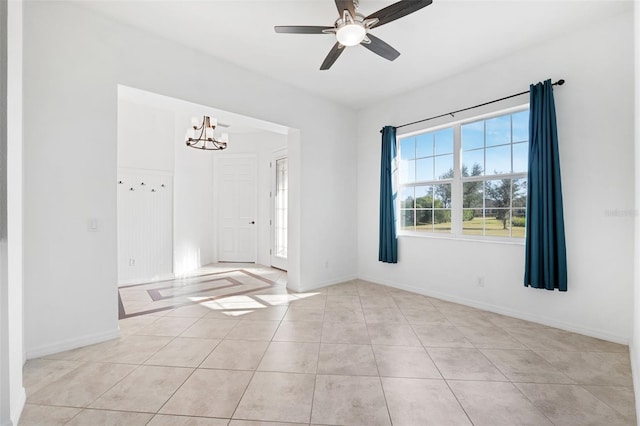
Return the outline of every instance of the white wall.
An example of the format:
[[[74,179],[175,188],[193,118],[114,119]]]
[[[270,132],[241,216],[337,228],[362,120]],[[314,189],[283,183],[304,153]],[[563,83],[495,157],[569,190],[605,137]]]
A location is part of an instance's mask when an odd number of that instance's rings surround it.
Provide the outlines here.
[[[117,138],[117,160],[118,168],[139,169],[173,172],[174,168],[174,135],[175,129],[173,112],[119,99],[117,113],[118,117]]]
[[[359,113],[358,158],[358,268],[360,277],[552,325],[627,344],[631,335],[633,263],[633,218],[625,214],[607,215],[608,210],[629,211],[633,209],[634,192],[633,127],[633,72],[632,15],[628,12],[610,20],[535,46],[431,85],[374,105]],[[569,275],[568,292],[562,293],[523,287],[524,245],[444,239],[399,237],[399,262],[396,266],[377,262],[380,141],[380,130],[385,124],[397,125],[477,104],[524,90],[531,83],[547,79],[566,79],[566,85],[555,89],[562,173]],[[494,105],[495,110],[529,101],[525,98]],[[476,276],[486,276],[484,289],[475,285]],[[484,109],[471,112],[475,115],[489,110]],[[456,120],[470,115],[460,114]]]
[[[291,205],[300,207],[291,222],[292,244],[300,257],[290,266],[289,281],[292,288],[306,289],[352,277],[356,275],[356,218],[355,115],[353,111],[184,47],[104,18],[70,2],[33,2],[25,3],[24,42],[24,116],[39,118],[25,123],[25,319],[27,356],[32,357],[106,339],[117,335],[116,271],[116,191],[117,83],[299,129],[300,141],[289,142],[292,176],[300,185],[292,188]],[[86,222],[92,216],[99,220],[100,232],[87,233]]]
[[[257,263],[270,266],[271,262],[269,249],[271,244],[269,223],[271,212],[271,201],[269,194],[271,187],[271,175],[272,171],[269,166],[273,152],[281,148],[287,148],[287,136],[274,133],[260,132],[262,133],[242,133],[232,135],[231,140],[226,150],[215,155],[220,158],[244,154],[255,154],[258,168],[256,172],[258,191],[256,224],[257,228]],[[217,239],[214,229],[214,243]],[[216,253],[216,246],[213,251]],[[214,209],[216,208],[214,200]]]
[[[635,162],[635,257],[634,291],[633,302],[633,334],[630,346],[630,353],[636,401],[636,412],[640,414],[640,303],[640,4],[634,1],[634,18],[635,62]]]

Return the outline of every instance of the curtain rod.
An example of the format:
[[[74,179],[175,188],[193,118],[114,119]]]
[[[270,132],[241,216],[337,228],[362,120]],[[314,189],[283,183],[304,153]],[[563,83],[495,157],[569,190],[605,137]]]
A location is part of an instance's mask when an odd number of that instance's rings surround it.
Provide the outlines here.
[[[528,90],[522,92],[490,101],[473,106],[443,114],[419,120],[413,122],[400,125],[395,127],[396,129],[431,120],[447,116],[454,116],[454,114],[462,112],[484,106],[494,103],[526,94],[531,92]],[[560,86],[565,83],[565,79],[561,79],[556,82],[551,84]]]

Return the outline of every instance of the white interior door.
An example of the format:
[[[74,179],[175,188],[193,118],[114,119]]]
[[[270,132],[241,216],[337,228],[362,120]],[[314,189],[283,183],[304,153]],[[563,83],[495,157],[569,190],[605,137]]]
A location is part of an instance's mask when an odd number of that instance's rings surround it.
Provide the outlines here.
[[[256,262],[257,229],[256,222],[256,157],[232,157],[230,158],[219,158],[217,164],[217,175],[216,184],[218,191],[217,209],[218,213],[218,257],[220,262]]]
[[[288,158],[285,150],[275,153],[271,164],[273,180],[272,183],[272,209],[271,232],[272,236],[271,261],[272,266],[283,270],[287,270],[288,232]]]

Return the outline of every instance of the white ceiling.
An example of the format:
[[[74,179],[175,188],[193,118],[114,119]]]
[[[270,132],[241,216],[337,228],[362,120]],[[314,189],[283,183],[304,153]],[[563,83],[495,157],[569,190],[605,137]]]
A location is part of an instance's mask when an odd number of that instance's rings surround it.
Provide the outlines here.
[[[372,30],[373,34],[381,38],[401,52],[401,56],[391,63],[360,46],[348,48],[329,71],[319,71],[319,66],[335,42],[333,35],[310,35],[276,34],[272,27],[276,25],[309,25],[332,26],[338,14],[333,0],[247,0],[151,1],[145,0],[111,1],[79,0],[83,5],[97,12],[235,64],[354,108],[361,108],[372,102],[428,84],[578,28],[620,13],[631,13],[633,1],[597,0],[532,1],[520,0],[434,0],[433,4],[413,14]],[[365,16],[395,1],[361,0],[359,10]]]

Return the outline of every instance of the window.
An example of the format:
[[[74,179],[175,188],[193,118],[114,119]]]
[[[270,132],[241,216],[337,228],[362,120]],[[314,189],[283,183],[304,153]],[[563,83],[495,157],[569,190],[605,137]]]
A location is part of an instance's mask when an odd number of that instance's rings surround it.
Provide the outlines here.
[[[525,238],[526,184],[528,157],[528,132],[529,110],[520,108],[519,110],[486,118],[463,121],[447,127],[399,137],[399,217],[401,233],[431,233],[496,237]]]

